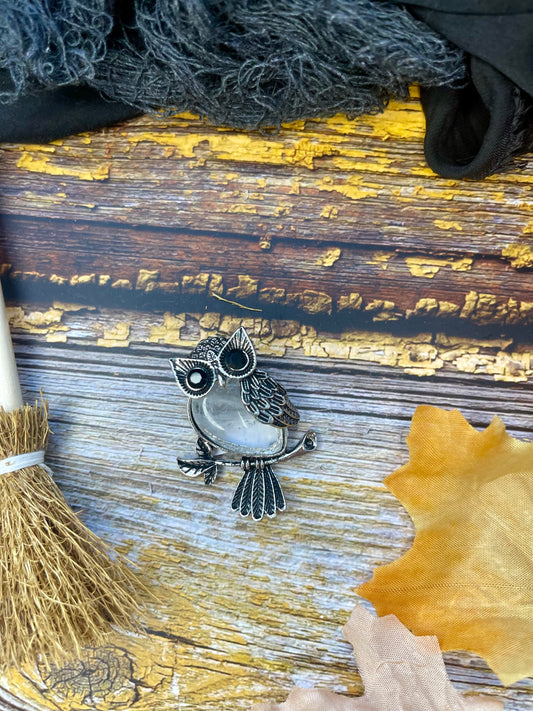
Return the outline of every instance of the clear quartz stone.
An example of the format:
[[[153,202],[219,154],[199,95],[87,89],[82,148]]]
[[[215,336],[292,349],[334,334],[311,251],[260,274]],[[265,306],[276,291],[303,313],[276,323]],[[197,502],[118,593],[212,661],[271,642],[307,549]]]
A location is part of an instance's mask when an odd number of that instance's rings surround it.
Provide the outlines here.
[[[272,456],[283,451],[286,445],[286,430],[259,422],[252,414],[247,411],[241,399],[239,381],[232,379],[222,388],[217,382],[205,397],[190,400],[190,411],[191,417],[197,429],[218,447],[224,450],[250,456]]]

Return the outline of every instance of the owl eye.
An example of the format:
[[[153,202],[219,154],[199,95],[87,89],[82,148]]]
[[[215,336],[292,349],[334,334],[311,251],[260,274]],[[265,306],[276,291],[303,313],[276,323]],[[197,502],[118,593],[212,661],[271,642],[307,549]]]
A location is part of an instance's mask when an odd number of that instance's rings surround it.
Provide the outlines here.
[[[247,369],[250,361],[249,357],[245,351],[236,349],[224,353],[220,359],[224,369],[230,372],[240,373]]]
[[[240,379],[244,378],[251,374],[256,368],[256,357],[253,345],[244,328],[240,327],[230,338],[219,353],[218,362],[219,368],[222,373],[229,377]]]
[[[203,391],[208,383],[209,377],[205,371],[198,368],[194,368],[196,369],[191,370],[186,377],[187,384],[191,390],[196,391]]]
[[[209,363],[196,359],[184,359],[176,358],[170,360],[173,371],[181,390],[189,397],[197,398],[205,396],[211,389],[215,381],[215,372]]]

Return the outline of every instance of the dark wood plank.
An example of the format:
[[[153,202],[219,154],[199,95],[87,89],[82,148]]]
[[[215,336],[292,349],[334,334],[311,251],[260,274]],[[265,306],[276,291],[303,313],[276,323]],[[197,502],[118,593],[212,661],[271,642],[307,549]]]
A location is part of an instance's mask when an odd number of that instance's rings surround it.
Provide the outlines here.
[[[100,133],[72,138],[45,147],[4,145],[0,170],[0,192],[5,213],[68,218],[178,228],[191,228],[254,235],[260,238],[287,238],[313,241],[334,238],[335,243],[357,243],[373,247],[429,253],[485,254],[500,257],[511,244],[511,251],[526,247],[525,259],[531,267],[532,201],[530,188],[533,166],[522,158],[519,170],[477,182],[450,181],[435,176],[425,165],[422,149],[424,121],[416,98],[409,104],[392,106],[384,116],[362,117],[353,122],[337,116],[327,121],[312,120],[285,126],[279,134],[271,136],[215,128],[189,115],[165,120],[144,117]]]
[[[506,261],[492,257],[420,254],[370,249],[357,243],[336,246],[331,236],[328,242],[279,239],[267,244],[250,235],[214,233],[199,230],[158,229],[55,219],[17,218],[4,215],[0,257],[4,275],[15,281],[18,299],[37,300],[44,290],[64,299],[106,303],[113,300],[118,290],[122,302],[137,308],[160,308],[174,304],[176,298],[204,295],[207,308],[218,309],[217,297],[232,300],[272,317],[305,319],[330,316],[333,331],[355,324],[423,319],[440,329],[442,320],[450,321],[448,329],[496,324],[504,328],[533,323],[533,270],[514,270]]]

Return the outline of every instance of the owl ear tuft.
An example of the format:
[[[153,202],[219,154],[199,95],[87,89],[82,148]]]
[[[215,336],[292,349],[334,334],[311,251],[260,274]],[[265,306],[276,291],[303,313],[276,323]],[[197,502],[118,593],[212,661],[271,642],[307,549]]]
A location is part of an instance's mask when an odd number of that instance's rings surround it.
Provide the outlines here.
[[[213,387],[216,377],[213,367],[208,362],[199,359],[183,358],[171,358],[169,361],[173,370],[177,383],[184,394],[192,398],[197,398],[205,396]]]
[[[218,356],[218,365],[221,372],[226,376],[231,378],[242,379],[249,376],[256,369],[257,363],[257,359],[254,347],[244,327],[240,326],[233,334],[221,350]]]

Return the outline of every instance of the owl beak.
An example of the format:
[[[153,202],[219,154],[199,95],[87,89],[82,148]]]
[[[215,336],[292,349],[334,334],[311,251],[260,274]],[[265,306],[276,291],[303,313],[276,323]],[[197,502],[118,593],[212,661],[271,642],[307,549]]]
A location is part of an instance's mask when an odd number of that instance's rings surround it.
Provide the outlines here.
[[[223,375],[223,374],[219,372],[217,375],[218,375],[218,380],[220,387],[226,387],[227,383],[227,377]]]

